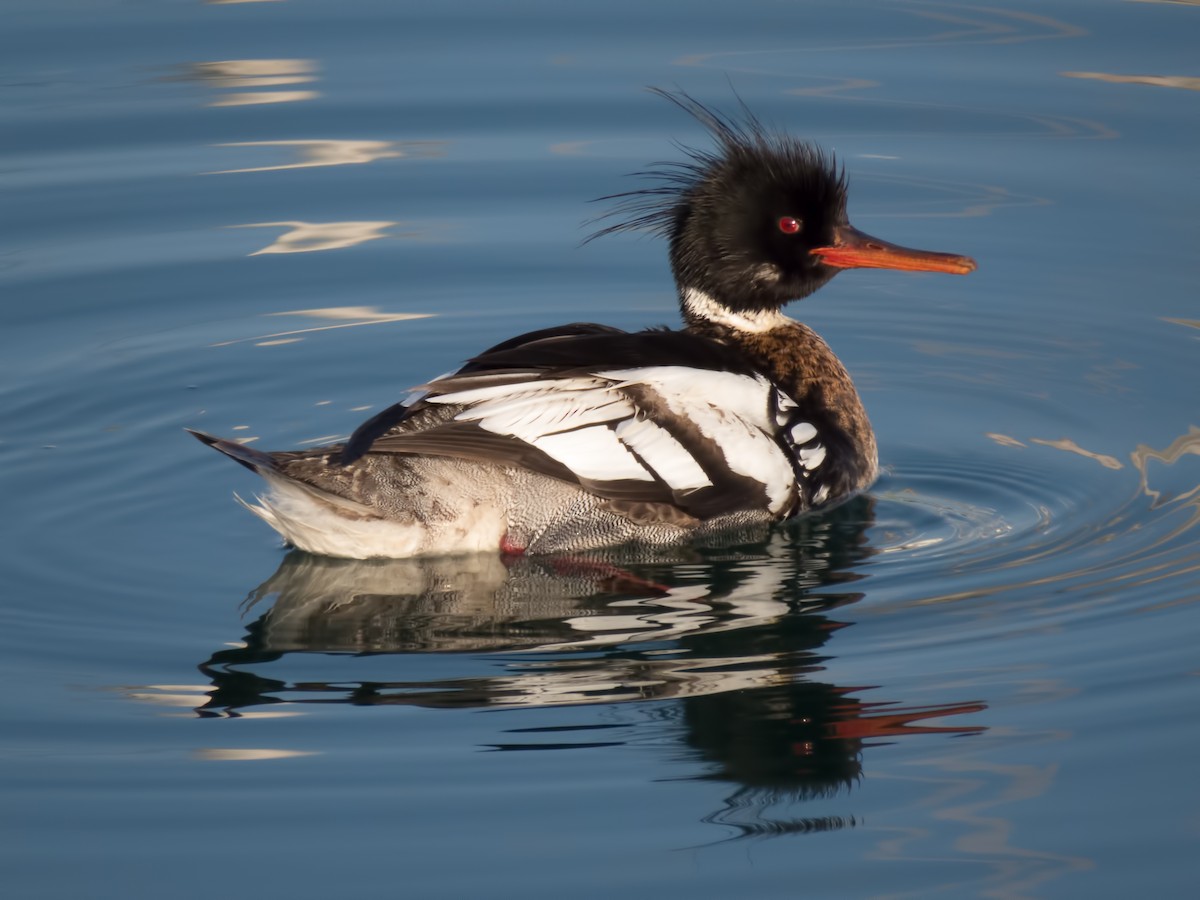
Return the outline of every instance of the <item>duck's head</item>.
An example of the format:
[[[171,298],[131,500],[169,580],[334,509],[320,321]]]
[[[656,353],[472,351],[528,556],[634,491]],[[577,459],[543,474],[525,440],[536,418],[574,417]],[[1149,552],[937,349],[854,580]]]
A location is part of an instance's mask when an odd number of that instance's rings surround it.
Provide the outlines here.
[[[844,172],[816,146],[767,129],[746,110],[740,122],[709,109],[687,95],[651,89],[694,116],[709,129],[717,145],[712,149],[682,148],[689,158],[686,162],[661,164],[646,174],[656,179],[655,185],[615,196],[623,200],[612,214],[623,219],[598,233],[646,228],[666,236],[685,318],[693,322],[707,320],[771,321],[785,303],[809,296],[842,269],[864,267],[966,274],[976,269],[974,261],[964,256],[914,250],[879,240],[850,226],[846,211],[847,186]]]

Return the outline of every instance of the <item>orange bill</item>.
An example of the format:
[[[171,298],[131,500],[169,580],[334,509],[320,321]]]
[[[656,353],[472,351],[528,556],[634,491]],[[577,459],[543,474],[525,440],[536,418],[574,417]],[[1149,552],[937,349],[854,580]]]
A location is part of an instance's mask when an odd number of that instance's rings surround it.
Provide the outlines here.
[[[835,244],[809,251],[826,265],[837,268],[882,268],[906,271],[920,271],[943,272],[954,274],[968,274],[976,269],[976,262],[969,257],[953,254],[917,250],[889,243],[866,234],[846,225],[837,229]]]

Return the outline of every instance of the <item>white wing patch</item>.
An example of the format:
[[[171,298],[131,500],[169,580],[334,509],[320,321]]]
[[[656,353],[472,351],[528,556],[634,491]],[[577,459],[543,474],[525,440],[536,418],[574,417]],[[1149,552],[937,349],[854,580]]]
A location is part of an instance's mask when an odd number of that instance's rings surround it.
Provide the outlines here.
[[[764,376],[692,368],[681,366],[650,366],[631,369],[597,372],[599,376],[617,381],[618,387],[640,383],[652,388],[669,402],[673,400],[688,408],[707,406],[731,413],[760,428],[775,430],[768,415],[770,384]]]
[[[681,444],[664,429],[648,419],[631,418],[623,421],[614,429],[617,438],[639,456],[667,483],[677,490],[692,490],[711,486],[713,482]]]
[[[477,421],[485,429],[496,433],[510,434],[532,443],[542,435],[619,420],[634,413],[633,404],[618,395],[612,396],[601,390],[596,389],[577,391],[565,386],[558,391],[539,393],[515,399],[494,401],[477,405],[462,412],[456,418],[462,421]]]
[[[653,476],[622,443],[611,429],[605,426],[594,426],[575,430],[542,436],[530,441],[533,445],[569,468],[582,478],[600,481],[612,481],[626,479],[653,481]]]
[[[621,380],[621,385],[642,384],[655,390],[675,415],[688,419],[707,437],[720,447],[726,464],[734,472],[755,479],[765,486],[771,512],[779,512],[789,504],[794,487],[794,473],[790,462],[775,438],[777,426],[771,400],[772,386],[766,377],[675,366],[664,366],[601,372],[602,376]]]
[[[596,481],[661,481],[674,491],[685,492],[713,486],[721,471],[707,471],[678,438],[683,427],[706,438],[717,450],[726,470],[762,483],[771,512],[779,513],[789,507],[797,486],[793,464],[777,438],[782,423],[776,419],[796,405],[776,392],[766,377],[678,366],[652,366],[605,371],[557,379],[540,379],[504,384],[491,384],[438,394],[436,382],[425,402],[465,406],[455,417],[497,434],[510,435],[536,447],[584,479]],[[653,422],[624,389],[637,385],[653,391],[672,416]]]
[[[584,376],[487,386],[428,397],[429,402],[467,405],[455,420],[475,422],[486,431],[513,436],[537,448],[584,479],[599,481],[633,480],[653,482],[654,476],[615,434],[611,426],[635,415],[637,411],[630,400],[611,388],[611,383],[604,379]]]

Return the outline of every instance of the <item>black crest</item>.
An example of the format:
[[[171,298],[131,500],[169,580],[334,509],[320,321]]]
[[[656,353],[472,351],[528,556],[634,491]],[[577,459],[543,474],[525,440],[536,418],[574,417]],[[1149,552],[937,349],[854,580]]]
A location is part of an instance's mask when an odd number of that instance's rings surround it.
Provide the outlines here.
[[[631,175],[653,182],[645,187],[600,197],[598,201],[619,201],[610,211],[591,221],[595,224],[616,219],[588,236],[585,243],[605,235],[626,231],[644,231],[670,238],[691,201],[708,185],[723,182],[733,183],[740,174],[749,173],[754,179],[773,179],[809,196],[811,202],[844,210],[847,185],[844,172],[832,156],[814,145],[764,125],[739,98],[739,116],[728,116],[702,103],[686,93],[653,87],[647,90],[679,107],[703,125],[714,139],[715,147],[706,149],[674,144],[688,159],[681,161],[653,163],[650,168]]]

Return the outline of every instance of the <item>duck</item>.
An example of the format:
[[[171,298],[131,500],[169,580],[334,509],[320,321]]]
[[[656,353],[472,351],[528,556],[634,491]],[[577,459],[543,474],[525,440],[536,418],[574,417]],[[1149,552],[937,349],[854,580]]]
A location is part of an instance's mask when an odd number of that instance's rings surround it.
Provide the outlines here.
[[[262,477],[267,489],[249,502],[236,498],[294,547],[315,554],[356,559],[413,557],[489,551],[504,554],[567,554],[625,545],[650,549],[723,539],[838,505],[869,488],[879,473],[877,443],[863,403],[844,365],[816,331],[783,313],[784,306],[809,296],[846,268],[968,274],[977,264],[967,256],[910,249],[855,230],[847,216],[847,176],[830,153],[761,122],[744,104],[731,116],[681,91],[653,90],[706,128],[712,145],[680,148],[683,160],[651,166],[641,187],[601,198],[615,203],[591,238],[632,230],[665,237],[683,325],[629,332],[606,324],[574,323],[536,330],[495,345],[362,423],[343,444],[271,453],[189,428],[196,438]]]

